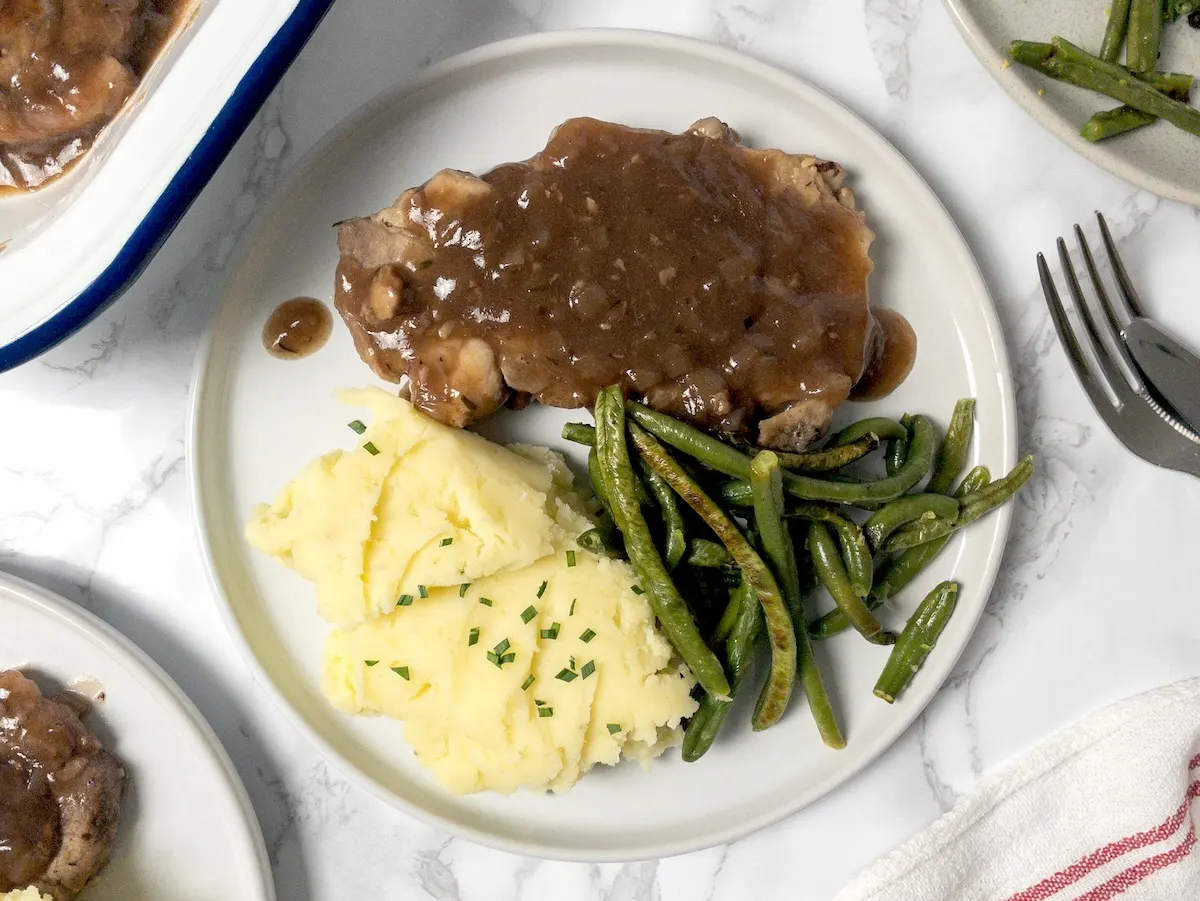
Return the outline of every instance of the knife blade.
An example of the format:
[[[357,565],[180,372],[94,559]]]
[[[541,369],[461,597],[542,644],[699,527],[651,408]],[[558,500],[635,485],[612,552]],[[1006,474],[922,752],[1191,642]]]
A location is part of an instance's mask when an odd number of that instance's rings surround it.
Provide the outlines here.
[[[1124,330],[1125,341],[1132,357],[1152,385],[1155,393],[1193,430],[1200,431],[1200,357],[1151,320],[1139,317],[1131,320]]]

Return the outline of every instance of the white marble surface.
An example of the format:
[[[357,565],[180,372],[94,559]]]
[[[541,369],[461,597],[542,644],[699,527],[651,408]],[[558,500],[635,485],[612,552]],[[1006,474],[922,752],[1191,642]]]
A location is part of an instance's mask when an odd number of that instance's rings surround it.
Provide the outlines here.
[[[0,567],[59,590],[121,629],[159,661],[194,699],[221,736],[248,786],[267,838],[282,901],[336,901],[352,897],[478,901],[513,898],[654,901],[829,898],[856,871],[934,819],[979,778],[1076,717],[1127,694],[1200,673],[1200,624],[1193,588],[1200,488],[1188,477],[1155,470],[1126,454],[1090,410],[1058,347],[1036,284],[1033,255],[1097,208],[1106,211],[1152,312],[1200,344],[1200,311],[1195,295],[1200,213],[1138,192],[1077,158],[1032,124],[974,62],[937,0],[458,0],[339,0],[306,51],[148,271],[124,298],[84,331],[40,360],[0,377],[0,404],[6,424],[0,444]],[[229,253],[263,198],[310,145],[349,109],[427,64],[472,46],[535,30],[582,26],[650,27],[714,40],[790,69],[827,90],[868,119],[905,152],[940,194],[979,257],[1000,310],[1017,374],[1023,448],[1040,454],[1040,472],[1018,506],[1014,535],[988,613],[951,681],[913,728],[866,773],[796,817],[730,846],[660,862],[593,866],[524,860],[447,838],[391,810],[326,766],[253,682],[219,621],[196,550],[182,470],[184,417],[194,352],[211,316]]]

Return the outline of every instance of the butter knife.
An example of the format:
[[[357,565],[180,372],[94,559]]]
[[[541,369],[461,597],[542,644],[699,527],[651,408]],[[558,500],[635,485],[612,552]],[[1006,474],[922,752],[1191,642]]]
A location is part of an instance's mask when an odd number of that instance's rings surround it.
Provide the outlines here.
[[[1153,387],[1154,392],[1193,430],[1200,431],[1200,356],[1187,348],[1160,326],[1147,318],[1135,317],[1123,329],[1125,341],[1132,357]]]

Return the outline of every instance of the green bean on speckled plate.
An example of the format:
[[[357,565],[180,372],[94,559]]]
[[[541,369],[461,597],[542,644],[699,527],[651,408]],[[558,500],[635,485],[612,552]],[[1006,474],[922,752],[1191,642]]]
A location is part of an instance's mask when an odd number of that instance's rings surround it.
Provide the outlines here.
[[[1137,186],[1160,196],[1200,206],[1200,138],[1162,121],[1098,142],[1089,141],[1079,133],[1094,113],[1119,108],[1121,103],[1090,91],[1058,81],[1009,60],[1009,46],[1013,40],[1048,42],[1057,35],[1098,56],[1105,42],[1109,9],[1121,6],[1109,0],[943,0],[967,43],[986,69],[1005,90],[1036,121],[1090,161]],[[1186,15],[1163,26],[1158,70],[1200,75],[1200,30],[1189,26]],[[1200,91],[1192,90],[1192,106],[1200,104]]]

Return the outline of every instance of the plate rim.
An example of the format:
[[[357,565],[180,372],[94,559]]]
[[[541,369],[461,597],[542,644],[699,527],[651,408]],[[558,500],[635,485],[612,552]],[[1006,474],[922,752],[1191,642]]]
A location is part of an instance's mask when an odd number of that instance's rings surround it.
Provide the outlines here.
[[[288,719],[339,772],[394,809],[430,827],[496,850],[544,859],[593,863],[623,862],[671,857],[733,842],[789,818],[860,774],[911,728],[947,680],[973,636],[994,586],[1009,536],[1012,513],[1010,505],[996,512],[997,528],[980,581],[985,595],[962,645],[945,663],[945,670],[916,709],[883,734],[876,748],[862,756],[848,772],[801,803],[787,804],[739,825],[711,831],[701,839],[663,840],[647,848],[613,850],[545,843],[483,829],[437,814],[401,798],[343,756],[291,704],[265,670],[246,635],[221,580],[206,519],[205,492],[201,486],[200,447],[207,383],[220,315],[220,306],[199,344],[191,385],[185,433],[186,475],[195,536],[204,561],[206,578],[222,619],[257,682]],[[389,85],[347,114],[307,150],[259,208],[245,235],[254,235],[293,182],[294,177],[357,122],[444,79],[508,57],[546,53],[567,48],[630,48],[681,53],[738,69],[824,103],[853,123],[887,156],[906,169],[925,190],[958,243],[968,269],[963,273],[979,297],[991,349],[1000,365],[998,373],[1002,409],[996,411],[1004,434],[1004,457],[1016,461],[1019,428],[1011,363],[995,303],[969,243],[941,199],[907,157],[868,121],[822,89],[794,73],[723,46],[692,37],[652,30],[616,28],[583,28],[531,33],[476,47],[427,67],[418,78]],[[251,243],[243,239],[229,261],[221,293],[244,262]]]
[[[1037,94],[1037,90],[1020,77],[1015,66],[1004,66],[1008,58],[988,41],[986,32],[969,10],[964,0],[941,0],[960,35],[979,63],[1012,100],[1028,114],[1033,121],[1090,163],[1134,186],[1164,199],[1180,202],[1195,207],[1200,207],[1200,189],[1189,189],[1131,164],[1102,143],[1092,143],[1081,137],[1077,128],[1056,111],[1054,107]]]
[[[0,571],[0,601],[9,600],[43,612],[87,637],[119,664],[162,689],[191,727],[196,736],[210,753],[236,802],[242,818],[252,837],[261,881],[262,898],[266,901],[277,901],[272,867],[259,820],[243,781],[218,736],[187,694],[150,656],[125,635],[96,615],[47,588],[5,571]]]

